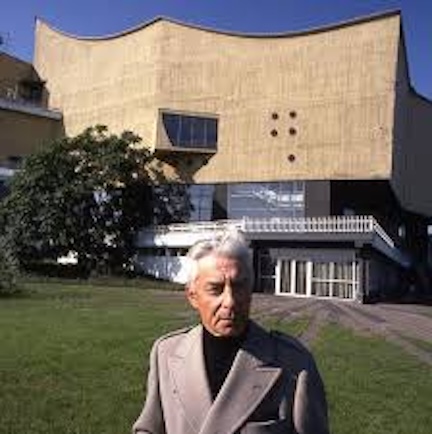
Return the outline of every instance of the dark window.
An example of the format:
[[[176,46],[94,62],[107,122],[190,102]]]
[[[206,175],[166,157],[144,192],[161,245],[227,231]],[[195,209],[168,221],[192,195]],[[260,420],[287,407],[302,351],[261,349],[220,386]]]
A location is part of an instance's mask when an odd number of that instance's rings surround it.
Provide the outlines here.
[[[43,83],[35,81],[28,81],[24,80],[20,82],[20,97],[25,101],[33,103],[39,103],[42,101],[43,87]]]
[[[164,127],[169,138],[172,143],[176,142],[179,140],[177,136],[177,135],[180,131],[179,130],[179,123],[176,115],[167,114],[163,114],[163,119]]]
[[[172,145],[176,147],[193,148],[202,148],[215,149],[217,146],[217,133],[218,121],[216,118],[212,118],[197,116],[192,116],[169,113],[162,113],[162,119],[165,130]]]
[[[206,122],[202,122],[200,118],[196,117],[194,117],[193,119],[192,117],[192,122],[191,131],[192,139],[191,141],[193,146],[195,146],[199,147],[201,143],[206,143]]]
[[[305,195],[305,191],[304,182],[299,182],[287,181],[288,182],[265,183],[234,183],[228,184],[227,194],[228,214],[228,219],[239,219],[245,216],[253,218],[304,217]]]
[[[178,146],[189,147],[192,145],[192,141],[193,135],[192,136],[193,128],[193,118],[191,117],[180,117],[179,120],[179,137]]]
[[[23,158],[24,157],[20,156],[10,155],[12,156],[8,156],[8,161],[15,165],[16,165],[20,164]]]

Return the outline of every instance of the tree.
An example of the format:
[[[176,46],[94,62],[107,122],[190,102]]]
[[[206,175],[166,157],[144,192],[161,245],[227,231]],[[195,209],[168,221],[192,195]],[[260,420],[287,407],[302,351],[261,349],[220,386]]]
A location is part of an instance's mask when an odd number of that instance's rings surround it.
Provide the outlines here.
[[[0,235],[0,295],[4,294],[8,294],[14,292],[17,288],[18,269],[16,259],[8,245],[6,238]]]
[[[12,180],[10,193],[2,203],[3,226],[21,265],[40,259],[55,259],[72,251],[78,255],[78,263],[88,270],[116,270],[129,264],[134,250],[134,238],[137,230],[153,221],[154,209],[169,209],[169,205],[157,197],[152,197],[151,189],[152,179],[162,177],[152,164],[154,159],[148,150],[136,147],[142,139],[130,132],[123,132],[120,136],[109,134],[105,126],[95,126],[87,129],[76,137],[59,139],[26,159],[22,168]],[[186,200],[186,209],[191,207]]]
[[[188,187],[186,184],[160,182],[152,188],[153,218],[153,223],[160,225],[166,225],[172,223],[179,223],[188,221],[190,216],[190,212],[192,208]]]

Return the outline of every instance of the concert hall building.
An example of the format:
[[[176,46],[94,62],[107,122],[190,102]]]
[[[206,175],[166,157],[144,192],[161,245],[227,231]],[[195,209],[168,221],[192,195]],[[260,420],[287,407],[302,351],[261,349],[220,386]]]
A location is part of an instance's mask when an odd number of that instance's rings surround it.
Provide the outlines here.
[[[138,134],[161,162],[160,166],[169,180],[186,184],[194,206],[189,222],[143,229],[137,237],[137,268],[158,277],[181,281],[185,250],[195,241],[231,225],[242,229],[250,241],[256,267],[256,291],[303,297],[337,298],[362,301],[402,292],[414,283],[423,285],[428,257],[428,227],[432,213],[432,117],[432,103],[414,90],[410,80],[401,14],[396,11],[295,33],[267,34],[244,34],[208,29],[161,17],[125,32],[103,37],[79,37],[60,32],[39,19],[36,23],[34,70],[43,86],[39,100],[46,119],[56,115],[57,134],[76,135],[90,125],[106,124],[113,133],[128,129]]]

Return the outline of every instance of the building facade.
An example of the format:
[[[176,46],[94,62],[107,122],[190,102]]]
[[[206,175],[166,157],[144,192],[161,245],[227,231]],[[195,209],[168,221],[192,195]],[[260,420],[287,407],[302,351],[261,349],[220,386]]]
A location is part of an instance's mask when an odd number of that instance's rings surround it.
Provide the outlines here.
[[[61,112],[47,108],[47,96],[45,92],[44,83],[39,77],[32,64],[25,62],[0,51],[0,198],[7,190],[7,180],[11,177],[25,155],[27,155],[45,142],[50,141],[63,134],[62,119]]]
[[[143,138],[143,144],[154,150],[168,179],[188,185],[193,205],[190,224],[147,229],[138,237],[139,263],[143,269],[163,277],[182,279],[178,275],[184,251],[194,240],[227,225],[240,226],[250,239],[258,272],[256,290],[303,296],[316,296],[363,300],[383,292],[399,291],[408,284],[412,267],[425,260],[427,249],[427,226],[432,215],[432,197],[427,187],[432,181],[432,121],[432,103],[416,93],[410,83],[400,12],[393,12],[323,28],[290,34],[260,35],[237,34],[206,29],[161,18],[120,34],[99,38],[85,38],[65,34],[37,20],[34,67],[44,84],[48,107],[60,108],[65,134],[75,135],[90,125],[104,124],[114,131],[132,130]]]

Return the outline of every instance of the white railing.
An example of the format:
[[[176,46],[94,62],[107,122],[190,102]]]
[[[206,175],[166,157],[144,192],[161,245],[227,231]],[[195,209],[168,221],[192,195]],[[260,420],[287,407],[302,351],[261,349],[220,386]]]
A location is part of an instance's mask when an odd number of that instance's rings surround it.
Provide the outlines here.
[[[245,230],[242,224],[243,220],[218,220],[216,221],[206,221],[186,223],[177,223],[166,225],[161,225],[153,227],[142,229],[145,231],[161,234],[172,232],[200,232],[217,231],[221,231],[225,230],[230,227]]]
[[[222,220],[211,222],[203,222],[181,223],[173,224],[145,229],[141,232],[150,232],[154,234],[214,232],[221,231],[231,228],[242,230],[245,234],[262,233],[343,233],[349,234],[356,233],[375,233],[388,245],[393,248],[395,243],[379,224],[373,216],[330,216],[328,217],[292,218],[277,218],[263,219],[245,218],[237,220]]]

